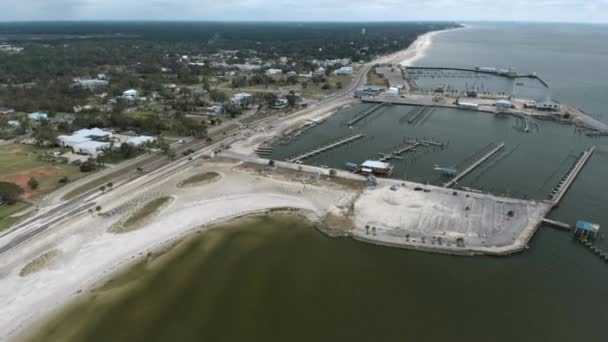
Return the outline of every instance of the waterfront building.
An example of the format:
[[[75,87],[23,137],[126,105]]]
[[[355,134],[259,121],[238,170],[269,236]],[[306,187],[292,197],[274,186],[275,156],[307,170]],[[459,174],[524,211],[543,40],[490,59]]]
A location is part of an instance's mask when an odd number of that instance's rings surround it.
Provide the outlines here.
[[[397,87],[391,87],[386,91],[386,95],[389,96],[398,96],[400,91],[401,90]]]
[[[360,170],[364,174],[371,174],[383,176],[390,176],[392,173],[393,167],[390,163],[374,160],[368,160],[361,164]]]
[[[596,240],[600,227],[598,224],[596,224],[581,220],[576,222],[574,233],[574,236],[577,238],[587,240]]]
[[[513,105],[511,101],[503,99],[496,101],[495,105],[496,105],[497,108],[504,109],[508,109],[512,108]]]

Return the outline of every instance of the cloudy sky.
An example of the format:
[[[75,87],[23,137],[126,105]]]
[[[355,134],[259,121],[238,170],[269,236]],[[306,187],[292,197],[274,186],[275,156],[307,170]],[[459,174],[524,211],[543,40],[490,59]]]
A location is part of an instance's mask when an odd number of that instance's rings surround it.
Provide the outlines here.
[[[417,20],[492,20],[525,21],[598,22],[608,23],[608,0],[0,0],[0,21],[27,20],[85,20],[106,19],[125,20],[134,19],[157,20],[246,20],[269,21],[304,20],[350,21]]]

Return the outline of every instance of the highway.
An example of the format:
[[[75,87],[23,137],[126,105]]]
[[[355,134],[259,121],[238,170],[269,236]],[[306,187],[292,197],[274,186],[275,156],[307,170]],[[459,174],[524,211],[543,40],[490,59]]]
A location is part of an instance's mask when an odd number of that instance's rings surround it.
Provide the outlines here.
[[[91,208],[96,207],[94,200],[102,196],[120,198],[121,194],[127,193],[133,189],[139,189],[177,171],[192,160],[197,158],[216,149],[225,143],[229,144],[235,140],[234,131],[227,132],[224,138],[211,145],[203,141],[196,141],[190,144],[183,145],[176,153],[180,154],[189,148],[196,151],[192,154],[172,161],[168,157],[156,158],[152,155],[148,157],[152,160],[142,168],[148,172],[140,172],[135,169],[111,180],[114,185],[113,189],[103,194],[98,188],[94,188],[72,199],[56,204],[52,199],[59,201],[67,193],[77,187],[81,186],[124,168],[132,167],[142,160],[126,162],[109,170],[105,170],[85,180],[79,180],[77,184],[62,188],[47,197],[45,205],[41,205],[38,215],[17,225],[0,235],[0,255],[7,253],[25,242],[46,232],[64,221],[86,213]],[[364,85],[367,74],[376,63],[375,61],[363,65],[349,87],[314,103],[302,110],[279,118],[272,116],[252,122],[250,126],[258,126],[281,120],[287,120],[300,115],[304,115],[323,107],[338,103],[351,95],[355,89]],[[210,132],[214,131],[231,124],[238,123],[237,118],[226,122],[222,127],[213,127]]]

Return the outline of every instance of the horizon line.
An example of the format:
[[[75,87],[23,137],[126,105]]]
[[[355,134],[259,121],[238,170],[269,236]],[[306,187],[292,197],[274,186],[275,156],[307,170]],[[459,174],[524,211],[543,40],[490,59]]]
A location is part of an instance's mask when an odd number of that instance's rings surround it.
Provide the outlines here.
[[[256,23],[260,24],[269,23],[324,23],[337,24],[360,23],[453,23],[457,24],[470,23],[500,23],[529,24],[579,24],[602,25],[608,25],[608,21],[572,21],[550,20],[458,20],[436,19],[427,19],[415,20],[411,19],[397,20],[343,20],[343,21],[312,19],[298,20],[262,20],[248,19],[244,20],[230,19],[217,20],[197,19],[43,19],[30,19],[4,20],[0,19],[0,24],[33,23],[92,23],[96,22],[119,23],[134,23],[138,22],[157,23]]]

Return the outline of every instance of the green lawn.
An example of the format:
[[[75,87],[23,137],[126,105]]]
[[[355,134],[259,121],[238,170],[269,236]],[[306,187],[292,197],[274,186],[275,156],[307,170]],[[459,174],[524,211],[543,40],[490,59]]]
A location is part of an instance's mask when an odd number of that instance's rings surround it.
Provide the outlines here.
[[[15,223],[21,219],[21,217],[10,217],[10,215],[14,214],[29,207],[29,204],[24,202],[18,202],[13,205],[4,205],[0,206],[0,232],[8,228]]]
[[[38,197],[53,191],[63,185],[58,182],[62,177],[67,176],[71,182],[85,175],[79,171],[79,167],[67,164],[54,164],[44,161],[38,159],[38,155],[47,152],[57,151],[60,149],[47,149],[29,145],[15,144],[0,145],[0,180],[16,183],[26,190],[25,197]],[[31,177],[36,178],[39,183],[39,187],[34,191],[27,188],[27,182]]]

